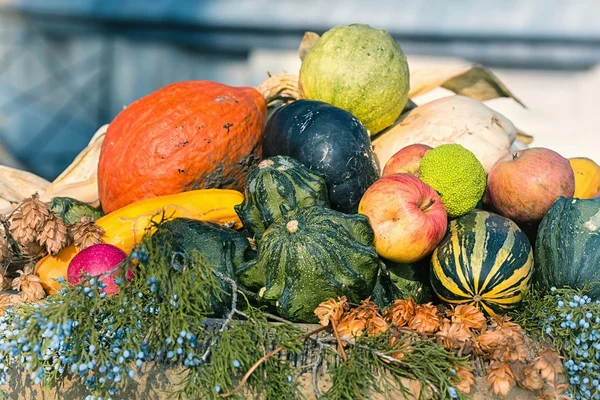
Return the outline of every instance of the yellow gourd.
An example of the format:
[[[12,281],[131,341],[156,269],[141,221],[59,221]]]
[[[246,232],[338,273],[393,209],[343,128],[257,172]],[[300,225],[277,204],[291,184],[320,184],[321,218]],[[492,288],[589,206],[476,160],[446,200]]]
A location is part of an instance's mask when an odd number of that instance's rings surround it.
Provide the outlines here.
[[[159,222],[163,216],[163,210],[165,218],[176,218],[181,217],[209,221],[221,224],[233,223],[235,228],[241,228],[241,223],[234,209],[235,205],[242,203],[244,196],[239,191],[222,189],[199,189],[176,194],[155,197],[144,199],[114,211],[98,219],[95,223],[104,229],[103,242],[114,245],[128,253],[141,238],[152,221]],[[56,279],[60,277],[65,279],[69,263],[80,250],[72,244],[62,250],[55,256],[48,255],[40,260],[35,267],[35,274],[41,278],[44,289],[50,294],[61,288]]]
[[[574,197],[584,199],[594,198],[600,190],[600,166],[596,164],[593,160],[583,157],[577,157],[568,159],[573,169],[575,178],[575,188]]]

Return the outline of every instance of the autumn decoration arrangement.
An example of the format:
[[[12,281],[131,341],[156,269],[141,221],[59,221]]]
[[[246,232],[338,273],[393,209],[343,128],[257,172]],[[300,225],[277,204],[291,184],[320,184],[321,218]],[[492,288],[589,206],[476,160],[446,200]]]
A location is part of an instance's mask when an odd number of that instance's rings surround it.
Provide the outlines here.
[[[94,135],[88,146],[53,183],[23,171],[0,167],[0,389],[5,397],[53,398],[59,393],[92,400],[131,398],[150,392],[158,398],[371,399],[600,399],[600,168],[591,158],[567,158],[550,148],[530,147],[533,139],[484,102],[502,96],[523,104],[490,70],[480,65],[412,70],[399,44],[386,31],[360,24],[333,27],[321,36],[308,32],[300,44],[301,67],[298,74],[276,74],[257,87],[235,87],[212,81],[177,81],[133,102]],[[421,104],[420,95],[444,87],[449,95]]]

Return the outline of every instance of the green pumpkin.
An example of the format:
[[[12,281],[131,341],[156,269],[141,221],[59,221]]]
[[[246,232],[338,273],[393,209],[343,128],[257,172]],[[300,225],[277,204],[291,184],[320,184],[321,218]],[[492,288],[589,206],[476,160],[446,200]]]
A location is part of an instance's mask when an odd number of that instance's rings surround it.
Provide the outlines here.
[[[227,278],[234,279],[237,268],[244,262],[248,261],[255,255],[247,239],[240,233],[236,231],[211,222],[185,218],[176,218],[159,224],[151,238],[152,242],[159,246],[165,243],[169,244],[170,249],[174,254],[181,253],[191,258],[194,251],[198,251],[212,268]],[[207,309],[212,312],[215,317],[222,317],[230,310],[231,304],[230,296],[231,286],[225,282],[221,282],[219,293],[213,293],[209,296],[211,305]],[[177,267],[179,258],[175,257],[173,265],[173,273],[182,272]]]
[[[373,28],[367,25],[353,24],[344,26],[337,26],[324,33],[307,53],[302,63],[299,75],[299,85],[301,97],[306,99],[323,101],[350,112],[361,121],[370,134],[374,135],[394,123],[407,103],[409,87],[409,70],[406,58],[400,46],[386,30]]]
[[[262,161],[249,172],[245,189],[245,197],[243,203],[234,207],[236,212],[249,234],[259,240],[262,234],[273,222],[281,220],[284,214],[293,209],[312,206],[329,206],[327,186],[322,176],[310,170],[294,159],[288,156],[275,156]]]
[[[55,213],[62,218],[64,222],[68,225],[75,223],[80,222],[82,217],[87,216],[94,221],[105,215],[101,210],[79,200],[68,197],[55,197],[51,199],[50,205],[50,209]]]
[[[378,256],[373,245],[374,234],[366,216],[355,214],[348,215],[326,208],[316,206],[294,210],[287,214],[284,220],[274,223],[265,231],[257,249],[257,258],[239,267],[238,279],[241,284],[259,292],[267,303],[275,304],[278,312],[283,317],[295,322],[318,322],[313,312],[319,304],[329,298],[345,295],[350,302],[358,303],[371,294],[376,282],[379,266]]]
[[[381,258],[380,268],[376,284],[371,295],[371,299],[379,306],[384,308],[392,304],[395,299],[404,299],[411,297],[419,304],[431,301],[432,293],[429,281],[429,258],[425,258],[415,263],[407,264],[395,263],[385,259]]]
[[[525,292],[529,290],[533,271],[533,254],[529,240],[523,231],[510,219],[490,212],[477,210],[469,213],[450,222],[447,234],[432,254],[430,276],[431,284],[438,297],[444,302],[454,304],[470,304],[478,306],[489,315],[503,314],[519,305]]]
[[[535,278],[544,288],[557,287],[570,287],[576,289],[584,289],[587,284],[588,294],[594,299],[600,299],[600,198],[586,199],[578,199],[571,197],[559,197],[543,218],[538,229],[535,250],[535,257],[536,267]]]

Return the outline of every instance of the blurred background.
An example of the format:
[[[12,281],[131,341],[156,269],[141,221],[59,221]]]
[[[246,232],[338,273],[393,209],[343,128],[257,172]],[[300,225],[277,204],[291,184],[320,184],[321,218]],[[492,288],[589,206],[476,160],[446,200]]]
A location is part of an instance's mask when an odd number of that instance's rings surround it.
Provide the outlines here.
[[[304,31],[322,33],[335,25],[361,23],[388,30],[397,40],[407,55],[411,68],[478,62],[490,68],[526,105],[526,110],[511,99],[494,99],[485,103],[513,121],[520,129],[535,137],[531,146],[550,147],[566,157],[585,156],[600,162],[600,137],[597,126],[600,103],[597,99],[600,84],[600,0],[496,0],[492,1],[458,0],[384,1],[272,0],[0,0],[0,163],[26,169],[50,180],[56,177],[86,145],[97,129],[110,121],[129,103],[169,83],[191,79],[215,80],[232,85],[256,86],[267,77],[267,73],[298,72],[300,63],[296,52]],[[438,89],[415,100],[418,104],[452,93]]]

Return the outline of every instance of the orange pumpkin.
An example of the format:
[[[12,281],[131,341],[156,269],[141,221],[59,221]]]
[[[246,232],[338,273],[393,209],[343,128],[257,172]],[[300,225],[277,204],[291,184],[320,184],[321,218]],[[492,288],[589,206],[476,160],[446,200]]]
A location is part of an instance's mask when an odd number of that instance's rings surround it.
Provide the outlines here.
[[[98,185],[100,202],[104,211],[108,213],[141,199],[203,188],[226,188],[243,190],[248,170],[261,156],[260,138],[266,122],[267,108],[263,95],[252,87],[233,87],[210,81],[185,81],[171,84],[144,97],[127,106],[109,125],[100,154],[98,170]]]

